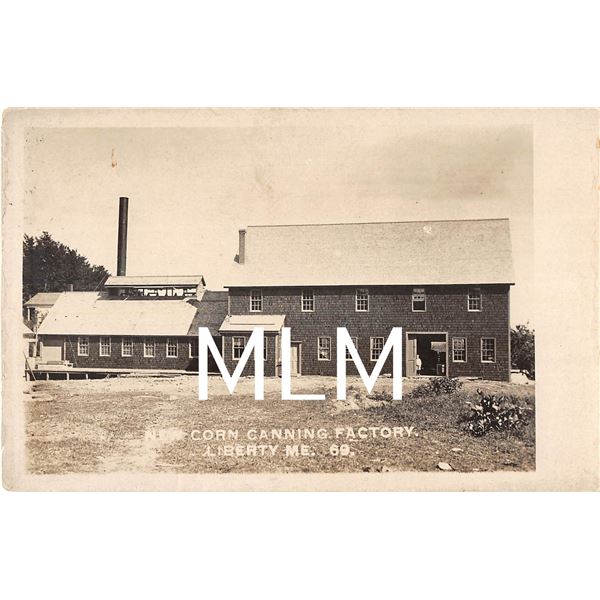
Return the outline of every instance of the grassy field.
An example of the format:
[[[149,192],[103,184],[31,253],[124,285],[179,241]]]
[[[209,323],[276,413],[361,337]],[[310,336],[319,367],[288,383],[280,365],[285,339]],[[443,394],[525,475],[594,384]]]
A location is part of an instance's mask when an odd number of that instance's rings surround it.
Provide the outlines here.
[[[405,380],[402,401],[374,401],[366,397],[360,381],[349,379],[348,401],[335,401],[335,379],[303,377],[294,382],[295,393],[326,393],[328,401],[281,401],[278,379],[265,379],[265,401],[253,400],[253,379],[242,380],[235,396],[229,397],[220,378],[211,379],[209,401],[197,401],[196,377],[188,376],[172,378],[116,378],[104,380],[54,381],[31,383],[25,393],[29,471],[40,474],[95,472],[302,472],[438,470],[439,463],[447,463],[456,471],[534,470],[535,462],[534,386],[469,380],[454,394],[414,398],[409,394],[420,382]],[[526,409],[528,425],[517,433],[493,432],[479,439],[468,434],[459,418],[468,412],[467,402],[475,400],[477,387],[489,393],[506,395]],[[308,429],[301,439],[285,439],[285,430]],[[379,379],[375,392],[391,391],[391,379]]]

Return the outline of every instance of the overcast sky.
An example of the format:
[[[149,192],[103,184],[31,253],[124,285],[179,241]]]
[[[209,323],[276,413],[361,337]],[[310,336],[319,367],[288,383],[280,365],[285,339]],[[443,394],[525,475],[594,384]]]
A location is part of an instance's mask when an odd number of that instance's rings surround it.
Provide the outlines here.
[[[334,124],[286,121],[270,128],[263,125],[236,127],[161,128],[32,129],[26,139],[26,165],[25,232],[33,236],[45,231],[114,273],[116,268],[118,196],[130,196],[127,274],[204,274],[209,288],[219,289],[237,249],[238,229],[246,225],[489,218],[510,218],[516,280],[511,296],[511,323],[533,321],[533,161],[531,128],[523,125],[458,125],[422,118],[408,124],[402,121],[370,126],[370,119]]]

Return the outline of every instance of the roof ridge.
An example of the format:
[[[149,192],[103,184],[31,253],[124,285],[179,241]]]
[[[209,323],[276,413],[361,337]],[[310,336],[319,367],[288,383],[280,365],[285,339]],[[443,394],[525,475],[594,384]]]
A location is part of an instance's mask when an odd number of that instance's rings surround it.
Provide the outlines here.
[[[444,223],[448,222],[457,223],[482,222],[499,221],[509,221],[509,217],[498,217],[496,218],[459,219],[442,219],[407,221],[378,221],[356,222],[319,223],[305,223],[283,224],[257,225],[248,225],[247,228],[303,227],[339,226],[350,225],[374,225],[397,224],[437,223]]]

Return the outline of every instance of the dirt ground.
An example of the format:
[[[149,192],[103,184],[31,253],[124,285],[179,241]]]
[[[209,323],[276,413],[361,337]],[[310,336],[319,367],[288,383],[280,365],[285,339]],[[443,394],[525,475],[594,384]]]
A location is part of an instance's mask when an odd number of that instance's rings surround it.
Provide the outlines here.
[[[348,377],[348,401],[335,400],[335,378],[302,376],[293,382],[293,393],[325,393],[327,401],[282,401],[279,378],[265,378],[265,401],[254,401],[254,379],[242,378],[234,396],[230,396],[221,377],[210,378],[209,401],[198,401],[196,376],[181,376],[172,378],[126,377],[92,380],[50,381],[28,383],[26,391],[26,428],[29,468],[32,473],[131,472],[302,472],[439,470],[442,462],[457,471],[532,470],[535,466],[535,446],[534,385],[467,380],[457,393],[413,398],[410,393],[423,380],[403,380],[404,399],[395,401],[367,398],[361,380]],[[478,439],[466,433],[459,417],[468,412],[467,402],[474,402],[478,388],[488,393],[508,396],[526,410],[528,425],[518,433],[491,433]],[[374,392],[391,392],[391,378],[378,380]]]

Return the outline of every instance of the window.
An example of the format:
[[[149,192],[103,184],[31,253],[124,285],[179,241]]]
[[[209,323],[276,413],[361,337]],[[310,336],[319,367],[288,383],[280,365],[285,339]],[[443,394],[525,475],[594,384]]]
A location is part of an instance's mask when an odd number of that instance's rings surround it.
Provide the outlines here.
[[[245,337],[234,336],[232,342],[232,356],[233,360],[239,360],[241,357],[245,348],[246,341]]]
[[[154,339],[152,338],[146,338],[144,341],[144,357],[155,357],[156,351],[156,344]]]
[[[131,338],[126,337],[122,339],[122,346],[121,353],[123,357],[129,357],[133,355],[133,343],[132,338]]]
[[[314,312],[314,290],[303,290],[302,293],[301,308],[302,312]]]
[[[100,337],[99,344],[99,356],[110,356],[111,352],[111,341],[110,337]]]
[[[250,305],[250,312],[262,312],[263,306],[262,290],[254,289],[256,290],[251,290]]]
[[[426,297],[424,288],[414,288],[412,295],[412,312],[426,312]]]
[[[198,356],[198,338],[193,338],[189,343],[189,358],[197,358]]]
[[[318,361],[327,361],[331,360],[331,337],[318,337]]]
[[[452,338],[452,358],[453,362],[466,362],[466,355],[467,343],[466,338],[462,337],[458,338]]]
[[[78,356],[89,356],[89,338],[80,336],[79,335],[77,345],[77,352]]]
[[[267,354],[268,338],[265,337],[264,340],[263,353],[263,357],[264,361],[267,361]]]
[[[355,310],[358,312],[369,312],[369,294],[368,289],[360,288],[356,290],[355,303]]]
[[[473,312],[480,312],[482,309],[482,300],[481,291],[478,289],[474,289],[469,291],[468,296],[468,311]]]
[[[345,353],[346,357],[346,361],[348,361],[352,360],[352,357],[351,356],[348,348],[346,348],[346,352]],[[358,338],[354,337],[352,338],[351,338],[355,348],[358,350]]]
[[[481,338],[481,361],[484,362],[494,363],[496,360],[496,340],[493,338]]]
[[[384,337],[370,337],[370,361],[377,361],[379,358],[383,349],[384,343]]]
[[[166,349],[166,356],[168,357],[172,357],[176,358],[178,355],[178,348],[177,339],[173,338],[167,338]]]

